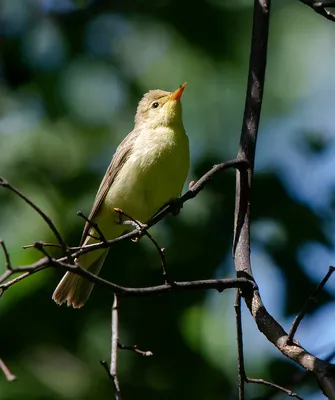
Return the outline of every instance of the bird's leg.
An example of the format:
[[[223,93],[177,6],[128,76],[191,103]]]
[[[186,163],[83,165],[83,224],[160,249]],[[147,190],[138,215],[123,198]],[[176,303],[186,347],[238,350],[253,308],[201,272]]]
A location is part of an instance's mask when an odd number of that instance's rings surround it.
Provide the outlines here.
[[[119,208],[114,208],[114,210],[118,215],[118,220],[114,222],[118,223],[116,224],[125,225],[129,225],[131,226],[138,231],[138,236],[134,239],[131,241],[138,242],[145,232],[148,227],[147,225],[137,220],[136,220]]]
[[[141,221],[135,220],[124,220],[122,223],[122,225],[129,225],[131,226],[138,231],[138,236],[133,239],[130,239],[134,242],[139,242],[139,241],[143,235],[144,235],[147,228],[147,225],[140,222]]]

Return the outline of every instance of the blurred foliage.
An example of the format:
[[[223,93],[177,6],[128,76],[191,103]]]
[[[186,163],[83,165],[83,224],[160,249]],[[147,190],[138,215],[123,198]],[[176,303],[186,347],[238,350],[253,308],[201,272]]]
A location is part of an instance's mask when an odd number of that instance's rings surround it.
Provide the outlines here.
[[[108,0],[0,0],[0,172],[52,217],[69,245],[79,243],[83,223],[76,215],[77,209],[88,213],[101,178],[118,143],[131,130],[137,102],[145,91],[156,88],[172,90],[187,79],[188,85],[183,100],[185,125],[191,141],[192,169],[189,180],[198,178],[214,164],[236,155],[245,95],[252,14],[252,0],[201,0],[194,2],[172,0],[115,2]],[[334,166],[334,125],[332,103],[325,94],[334,89],[329,82],[334,63],[329,47],[333,40],[335,27],[296,1],[273,2],[266,90],[257,158],[252,210],[253,267],[266,304],[273,315],[287,328],[321,277],[325,275],[334,255],[334,197],[335,180],[330,172]],[[150,298],[121,300],[120,337],[122,343],[153,351],[154,356],[147,358],[125,351],[119,352],[119,373],[124,399],[236,399],[237,380],[233,293],[214,293],[189,292]],[[35,275],[8,290],[0,300],[0,356],[20,379],[11,385],[0,375],[0,400],[24,399],[112,399],[112,385],[98,361],[109,358],[111,293],[96,287],[89,302],[81,311],[58,307],[51,301],[51,294],[62,274],[51,269]],[[169,273],[175,280],[186,280],[233,276],[231,251],[235,186],[235,176],[230,172],[218,177],[197,198],[187,203],[178,218],[170,217],[152,229],[152,234],[166,250]],[[317,392],[316,384],[276,351],[259,333],[245,311],[244,329],[247,373],[254,377],[261,377],[294,389],[309,399]],[[0,190],[0,235],[6,242],[14,265],[24,265],[39,258],[33,250],[22,250],[20,246],[39,240],[53,241],[51,233],[37,215],[11,193]],[[140,244],[123,243],[111,250],[102,273],[103,277],[127,286],[153,285],[162,283],[158,255],[145,237]],[[309,350],[324,356],[334,351],[334,291],[323,292],[297,336]],[[282,398],[267,388],[248,384],[248,398]]]

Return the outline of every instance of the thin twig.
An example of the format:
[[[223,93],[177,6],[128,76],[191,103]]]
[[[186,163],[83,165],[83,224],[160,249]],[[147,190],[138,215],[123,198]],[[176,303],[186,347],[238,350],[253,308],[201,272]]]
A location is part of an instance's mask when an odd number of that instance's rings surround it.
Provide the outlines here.
[[[0,239],[0,245],[2,248],[4,253],[5,259],[5,265],[7,270],[12,271],[12,267],[9,254],[6,246],[3,240]]]
[[[107,374],[110,379],[113,380],[112,376],[111,378],[109,367],[107,361],[103,360],[101,360],[100,363],[103,367]]]
[[[122,344],[121,345],[119,341],[118,343],[118,348],[122,350],[126,350],[133,351],[143,356],[152,356],[153,354],[151,351],[147,350],[147,351],[139,349],[137,345],[130,346],[126,346]]]
[[[121,400],[121,395],[120,386],[117,374],[117,354],[119,339],[119,335],[118,312],[118,299],[117,295],[114,295],[114,304],[113,302],[111,321],[112,325],[111,348],[111,357],[110,370],[110,374],[113,379],[114,386],[115,390],[115,396],[116,400]]]
[[[281,386],[267,381],[262,379],[258,379],[252,378],[247,377],[246,380],[247,383],[262,384],[281,391],[287,394],[288,396],[298,398],[296,399],[303,400],[299,395],[292,391]]]
[[[13,285],[26,278],[32,274],[39,271],[39,269],[37,269],[30,272],[26,272],[15,278],[5,283],[0,286],[0,298],[6,290]]]
[[[245,396],[245,388],[244,384],[246,380],[246,376],[244,364],[243,341],[242,321],[241,314],[241,294],[239,290],[240,289],[236,289],[236,294],[234,306],[235,311],[236,323],[237,346],[238,356],[238,382],[239,396],[239,400],[244,400]]]
[[[46,250],[45,250],[43,242],[40,242],[38,241],[34,243],[34,248],[41,252],[48,260],[49,263],[53,263],[54,262],[52,258]]]
[[[289,345],[293,344],[293,340],[297,330],[300,324],[306,313],[308,308],[312,302],[327,282],[335,270],[334,266],[330,266],[327,274],[309,297],[300,311],[294,320],[288,334],[286,343]]]
[[[5,376],[7,380],[11,382],[17,380],[17,377],[13,374],[11,372],[7,366],[1,358],[0,359],[0,368]]]
[[[99,227],[97,223],[94,222],[87,217],[81,212],[83,211],[77,211],[77,215],[85,220],[91,228],[92,227],[98,234],[98,238],[95,239],[102,241],[100,242],[106,243],[106,241],[105,237]]]
[[[180,204],[183,205],[187,201],[197,196],[214,177],[215,175],[228,169],[246,170],[248,168],[248,164],[244,159],[240,158],[241,159],[235,159],[215,165],[207,172],[196,182],[192,184],[188,191],[181,196],[180,200]],[[163,208],[147,222],[148,228],[154,225],[162,219],[168,214],[174,211],[175,205],[168,204]]]
[[[165,248],[160,247],[156,240],[154,239],[150,233],[146,231],[146,235],[154,245],[160,257],[163,277],[165,284],[169,284],[173,285],[174,281],[170,279],[170,278],[167,272],[167,267],[165,255]]]
[[[0,177],[0,186],[1,186],[13,192],[22,199],[39,214],[49,227],[62,247],[64,255],[66,255],[70,264],[73,262],[72,258],[67,246],[62,237],[60,233],[51,219],[48,215],[44,213],[40,207],[39,207],[27,197],[20,191],[13,186],[7,181],[2,177]]]
[[[38,242],[44,247],[52,247],[61,248],[63,247],[59,244],[44,242],[40,242],[42,241]],[[36,242],[29,244],[22,246],[23,249],[36,248]],[[76,250],[80,248],[81,247],[72,248],[74,247],[68,247],[69,250],[77,249]]]
[[[136,220],[130,215],[126,213],[122,210],[119,208],[114,208],[114,211],[123,216],[129,219],[131,221],[125,221],[124,223],[128,222],[132,222],[132,224],[137,231],[138,231],[139,235],[138,237],[141,237],[143,235],[147,236],[151,242],[152,242],[156,249],[160,257],[161,261],[161,266],[164,280],[165,284],[169,284],[167,283],[173,284],[173,281],[170,280],[167,273],[167,266],[165,256],[165,249],[159,246],[157,242],[153,237],[148,231],[148,226]]]
[[[36,262],[27,266],[17,267],[10,270],[6,270],[0,277],[0,298],[4,291],[13,285],[18,282],[24,279],[33,274],[38,272],[43,269],[49,268],[51,266],[48,262],[48,258],[42,258]],[[9,281],[5,282],[10,277],[17,273],[21,273],[21,275]]]

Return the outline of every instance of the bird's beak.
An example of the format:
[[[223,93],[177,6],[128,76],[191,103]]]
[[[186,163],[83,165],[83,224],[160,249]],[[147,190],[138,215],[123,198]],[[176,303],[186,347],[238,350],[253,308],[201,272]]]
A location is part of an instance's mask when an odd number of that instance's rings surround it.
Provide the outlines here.
[[[170,100],[179,100],[181,97],[185,88],[187,83],[186,82],[182,84],[177,90],[172,93],[169,99]]]

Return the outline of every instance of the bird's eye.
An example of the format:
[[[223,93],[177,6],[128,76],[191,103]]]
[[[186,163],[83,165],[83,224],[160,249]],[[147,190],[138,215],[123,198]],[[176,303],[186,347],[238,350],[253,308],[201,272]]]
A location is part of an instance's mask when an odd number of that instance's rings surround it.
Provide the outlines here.
[[[153,108],[157,108],[159,105],[159,103],[158,102],[154,102],[151,107]]]

